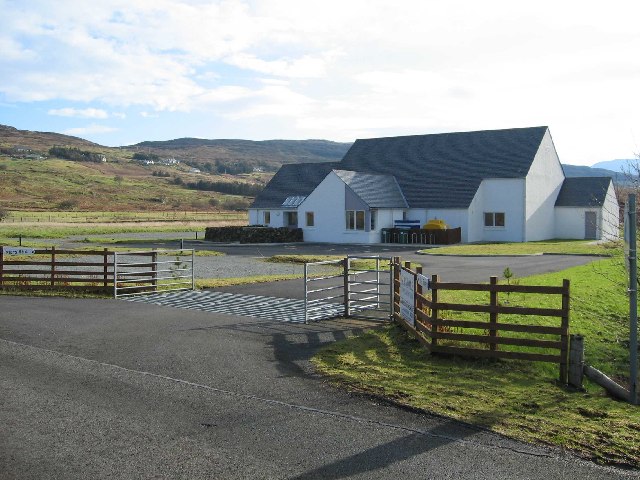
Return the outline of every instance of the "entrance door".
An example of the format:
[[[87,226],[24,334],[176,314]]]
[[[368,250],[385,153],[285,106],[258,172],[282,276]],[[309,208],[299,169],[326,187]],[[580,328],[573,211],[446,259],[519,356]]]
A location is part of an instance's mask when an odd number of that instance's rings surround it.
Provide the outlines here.
[[[298,226],[298,216],[297,212],[293,211],[295,212],[285,212],[285,226],[289,228],[297,228]]]
[[[597,213],[592,211],[586,211],[585,214],[585,239],[597,239]]]

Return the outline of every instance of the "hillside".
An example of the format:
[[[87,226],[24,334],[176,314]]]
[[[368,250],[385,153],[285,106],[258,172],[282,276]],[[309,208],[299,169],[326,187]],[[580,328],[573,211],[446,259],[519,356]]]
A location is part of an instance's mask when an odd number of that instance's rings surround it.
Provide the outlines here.
[[[586,166],[573,165],[563,164],[562,166],[566,177],[611,177],[617,183],[625,183],[626,180],[624,175],[618,172],[602,168],[597,168]]]
[[[637,162],[637,159],[619,159],[613,160],[599,162],[593,165],[592,168],[601,168],[611,170],[617,172],[622,173],[626,170],[628,170],[629,163]]]
[[[182,138],[168,141],[148,141],[126,147],[132,151],[139,151],[153,154],[163,157],[172,157],[197,164],[207,164],[230,165],[243,163],[252,168],[260,168],[266,171],[275,172],[282,164],[293,163],[307,163],[337,161],[341,159],[350,147],[352,143],[340,143],[323,140],[268,140],[264,141],[232,140],[225,139],[213,140],[190,138]]]

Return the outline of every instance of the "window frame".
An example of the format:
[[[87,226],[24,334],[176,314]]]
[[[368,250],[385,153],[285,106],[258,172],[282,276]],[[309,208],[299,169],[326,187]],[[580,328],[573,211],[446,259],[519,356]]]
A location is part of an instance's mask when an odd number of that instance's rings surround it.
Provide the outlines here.
[[[315,227],[315,216],[313,211],[308,211],[306,212],[305,213],[305,226],[308,227]]]
[[[345,210],[345,229],[348,231],[366,231],[366,214],[365,210]]]
[[[506,228],[506,216],[505,212],[483,212],[483,220],[484,228],[497,229],[502,229]]]

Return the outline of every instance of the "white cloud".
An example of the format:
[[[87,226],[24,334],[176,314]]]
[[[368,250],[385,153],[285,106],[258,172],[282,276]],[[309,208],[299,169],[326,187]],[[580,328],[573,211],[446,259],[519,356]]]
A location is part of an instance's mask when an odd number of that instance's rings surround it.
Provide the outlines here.
[[[115,128],[97,124],[92,124],[87,126],[81,127],[71,128],[61,132],[67,135],[79,136],[90,135],[103,134],[113,132],[118,130]]]
[[[640,137],[636,118],[640,105],[640,41],[636,23],[640,10],[636,1],[622,0],[604,8],[601,2],[540,0],[534,3],[458,0],[443,2],[432,0],[220,0],[208,2],[195,0],[113,0],[109,2],[80,2],[73,0],[14,2],[0,0],[4,21],[0,36],[0,98],[6,102],[36,102],[40,101],[95,102],[109,107],[103,113],[116,118],[130,106],[139,106],[149,117],[160,111],[202,112],[231,123],[239,136],[258,137],[276,124],[284,129],[278,137],[321,137],[350,140],[354,137],[549,124],[560,152],[567,151],[575,162],[596,161],[635,148],[631,139]],[[102,113],[71,109],[75,116],[100,119]]]
[[[50,115],[68,117],[87,118],[104,119],[109,118],[109,114],[105,111],[101,109],[90,108],[84,109],[78,109],[72,108],[66,107],[68,108],[53,109],[49,109],[48,114]]]

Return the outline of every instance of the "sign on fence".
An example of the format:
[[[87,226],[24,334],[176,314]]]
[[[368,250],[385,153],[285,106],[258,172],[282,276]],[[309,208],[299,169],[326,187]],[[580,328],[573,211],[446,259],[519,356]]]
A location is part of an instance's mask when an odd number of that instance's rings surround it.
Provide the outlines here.
[[[414,315],[415,317],[414,306],[414,297],[415,293],[414,280],[414,275],[411,273],[401,269],[400,276],[400,315],[406,322],[412,326],[415,326]]]
[[[31,255],[35,254],[35,249],[31,248],[15,247],[9,247],[3,246],[2,249],[4,255]]]
[[[423,289],[425,291],[431,290],[430,282],[429,277],[423,274],[417,274],[417,279],[418,285],[420,285]]]

